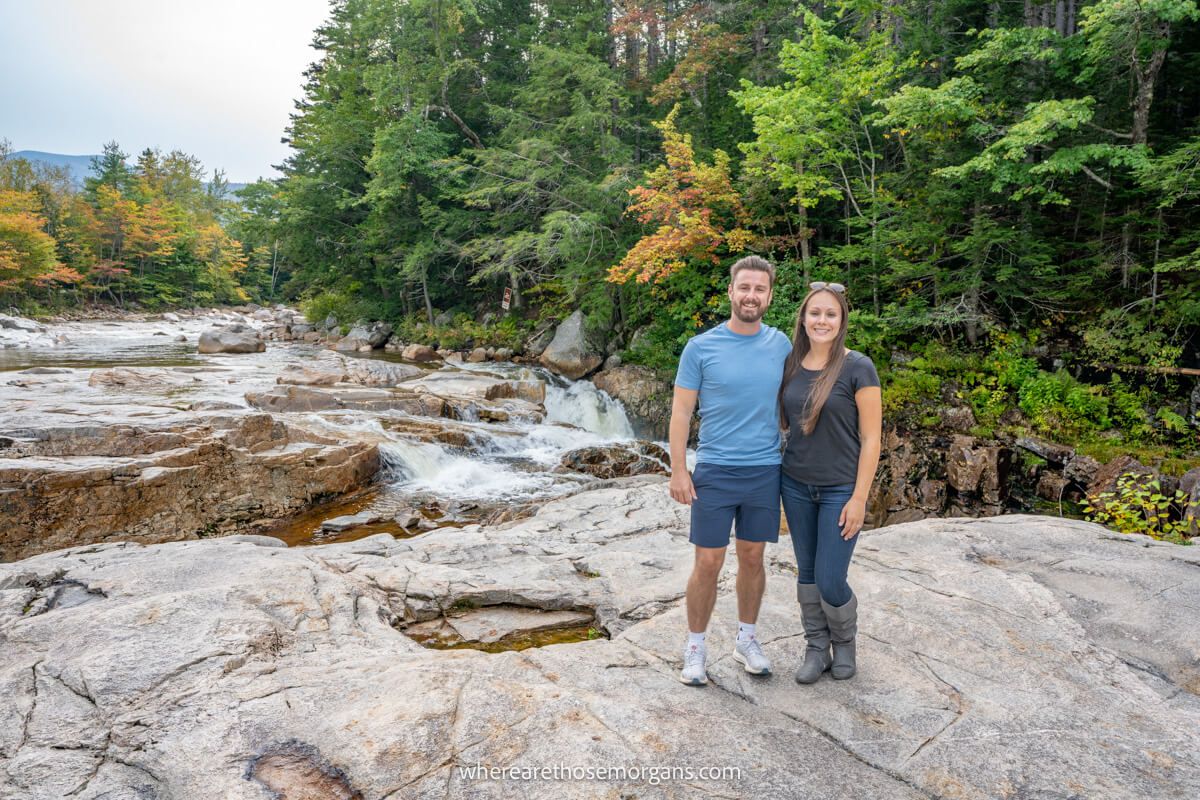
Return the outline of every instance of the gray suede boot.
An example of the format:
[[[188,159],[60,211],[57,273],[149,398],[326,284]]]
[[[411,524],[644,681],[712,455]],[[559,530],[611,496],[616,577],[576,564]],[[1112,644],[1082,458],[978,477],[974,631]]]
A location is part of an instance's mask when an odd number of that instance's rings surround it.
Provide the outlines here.
[[[821,606],[828,623],[832,645],[832,660],[831,675],[836,680],[844,680],[853,677],[856,671],[856,653],[855,640],[857,632],[857,598],[853,594],[851,599],[842,607],[832,607],[822,599]]]
[[[797,599],[801,606],[802,622],[807,641],[803,664],[798,668],[794,676],[797,683],[806,684],[815,683],[826,670],[830,669],[832,658],[830,651],[830,633],[822,606],[821,597],[815,584],[797,584]]]

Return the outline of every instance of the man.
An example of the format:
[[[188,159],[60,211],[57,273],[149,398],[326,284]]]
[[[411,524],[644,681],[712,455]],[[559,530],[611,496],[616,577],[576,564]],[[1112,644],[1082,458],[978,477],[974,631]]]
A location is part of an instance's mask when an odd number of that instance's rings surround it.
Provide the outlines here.
[[[763,559],[766,542],[777,542],[780,523],[780,443],[778,397],[785,360],[792,347],[787,335],[760,322],[771,301],[775,274],[774,266],[760,257],[748,256],[731,265],[728,293],[732,308],[729,321],[691,339],[684,349],[676,377],[669,433],[671,465],[670,496],[691,506],[691,541],[695,547],[695,560],[686,595],[689,632],[680,680],[687,685],[707,684],[705,634],[715,604],[718,578],[728,546],[731,527],[736,523],[738,634],[733,656],[750,674],[770,675],[770,664],[756,638],[755,626],[765,587]],[[686,450],[691,418],[698,400],[701,422],[695,474],[690,475],[686,466]]]

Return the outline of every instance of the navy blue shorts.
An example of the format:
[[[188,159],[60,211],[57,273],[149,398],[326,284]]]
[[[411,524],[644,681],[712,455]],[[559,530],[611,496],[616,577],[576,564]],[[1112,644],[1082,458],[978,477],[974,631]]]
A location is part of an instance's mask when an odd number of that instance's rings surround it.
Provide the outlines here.
[[[704,547],[728,547],[731,529],[736,521],[736,535],[739,540],[758,542],[777,542],[780,528],[780,493],[781,469],[779,465],[757,466],[728,466],[706,463],[698,463],[691,478],[697,496],[691,504],[691,543]]]

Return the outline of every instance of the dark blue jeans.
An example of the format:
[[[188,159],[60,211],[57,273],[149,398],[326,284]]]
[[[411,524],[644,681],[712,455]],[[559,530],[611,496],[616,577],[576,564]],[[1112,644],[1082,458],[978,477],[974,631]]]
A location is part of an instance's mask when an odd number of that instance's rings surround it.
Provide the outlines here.
[[[845,605],[853,596],[847,580],[848,569],[858,535],[847,541],[842,538],[838,519],[843,508],[853,494],[854,484],[817,486],[801,483],[791,478],[785,473],[782,477],[781,490],[783,505],[797,562],[798,582],[802,584],[816,584],[823,599],[831,606],[838,607]]]

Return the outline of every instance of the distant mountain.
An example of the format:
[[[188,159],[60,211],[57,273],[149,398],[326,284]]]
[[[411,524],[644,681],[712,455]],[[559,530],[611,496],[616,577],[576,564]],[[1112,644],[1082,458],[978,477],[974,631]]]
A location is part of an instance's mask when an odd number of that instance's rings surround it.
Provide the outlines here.
[[[82,187],[86,177],[91,174],[91,160],[99,156],[87,155],[67,155],[28,150],[11,153],[12,157],[24,159],[31,162],[40,162],[56,167],[68,167],[73,183],[78,187]]]
[[[24,159],[31,162],[40,162],[55,167],[67,167],[74,185],[81,189],[86,178],[92,174],[91,161],[100,155],[68,155],[28,150],[11,153],[11,157]],[[233,193],[246,186],[246,183],[236,183],[230,182],[227,187],[228,194],[233,200]]]

